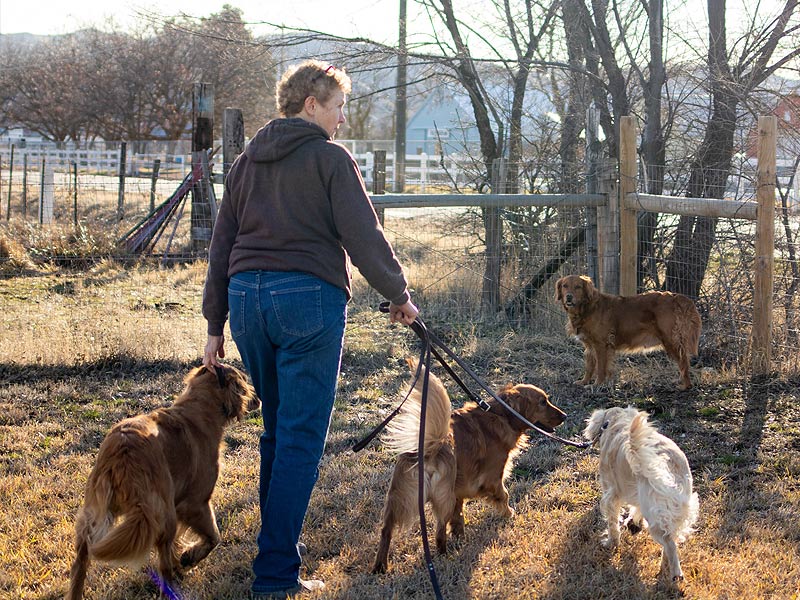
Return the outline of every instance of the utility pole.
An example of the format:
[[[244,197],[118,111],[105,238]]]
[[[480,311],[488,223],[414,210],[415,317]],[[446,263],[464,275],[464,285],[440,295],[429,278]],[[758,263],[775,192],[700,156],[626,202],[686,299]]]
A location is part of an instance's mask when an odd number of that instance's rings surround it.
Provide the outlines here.
[[[407,19],[406,0],[400,0],[398,49],[397,60],[397,70],[395,136],[394,169],[394,192],[401,193],[405,191],[405,168],[406,146],[407,108],[407,92],[406,88],[407,78],[407,65],[408,59],[406,41],[406,29]]]

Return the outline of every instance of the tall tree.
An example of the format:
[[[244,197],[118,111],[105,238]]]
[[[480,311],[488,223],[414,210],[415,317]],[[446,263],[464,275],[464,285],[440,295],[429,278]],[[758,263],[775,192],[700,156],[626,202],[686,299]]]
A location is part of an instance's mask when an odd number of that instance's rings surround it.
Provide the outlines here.
[[[708,75],[710,82],[711,112],[704,136],[691,162],[689,186],[687,193],[688,197],[723,198],[735,148],[734,137],[738,121],[737,108],[765,80],[800,54],[800,49],[795,44],[782,49],[789,35],[798,31],[800,26],[793,22],[799,0],[786,0],[779,15],[761,27],[754,21],[748,34],[737,46],[741,51],[735,58],[728,53],[725,0],[708,0]],[[711,250],[715,241],[717,218],[684,216],[679,219],[673,248],[667,261],[667,289],[697,298],[707,268]]]
[[[483,23],[493,35],[508,42],[513,52],[511,58],[487,35],[481,35],[476,25],[468,25],[456,15],[453,0],[419,0],[428,11],[435,30],[442,25],[445,32],[435,40],[442,55],[440,62],[463,87],[469,98],[479,135],[481,155],[487,180],[499,181],[502,177],[493,172],[495,160],[505,155],[508,159],[509,171],[505,177],[506,187],[498,191],[514,193],[519,190],[518,171],[522,161],[523,138],[522,133],[523,108],[531,69],[543,38],[551,32],[559,7],[558,0],[539,2],[528,0],[512,4],[511,0],[498,0],[491,4],[498,19],[492,24]],[[499,307],[499,288],[501,261],[502,222],[498,208],[483,208],[482,213],[487,251],[484,275],[483,304],[491,312]],[[505,72],[507,84],[511,89],[511,100],[505,112],[491,93],[466,40],[464,31],[473,34],[492,54]],[[508,133],[508,151],[506,156],[504,149],[506,128]]]

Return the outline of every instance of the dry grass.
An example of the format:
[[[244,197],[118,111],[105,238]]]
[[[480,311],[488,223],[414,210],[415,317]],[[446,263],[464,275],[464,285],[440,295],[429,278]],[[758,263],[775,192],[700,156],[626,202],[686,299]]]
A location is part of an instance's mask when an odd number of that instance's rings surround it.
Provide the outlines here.
[[[425,320],[495,388],[509,381],[537,383],[570,415],[561,435],[576,437],[590,411],[599,406],[632,404],[651,413],[659,427],[683,447],[693,468],[702,508],[697,533],[680,549],[686,580],[676,592],[656,584],[659,548],[646,534],[624,537],[619,553],[606,552],[598,544],[602,526],[597,509],[596,452],[570,449],[536,437],[516,464],[509,486],[516,516],[507,522],[496,519],[479,500],[466,504],[466,538],[446,556],[435,558],[436,571],[446,599],[724,598],[797,598],[800,582],[800,430],[796,380],[737,381],[728,373],[706,369],[692,392],[674,392],[675,367],[659,354],[620,361],[620,383],[611,390],[583,390],[571,385],[582,367],[580,346],[559,336],[440,320],[433,315]],[[63,592],[72,555],[72,526],[92,461],[104,433],[118,419],[158,407],[179,391],[185,370],[198,363],[205,336],[199,309],[203,265],[151,270],[102,263],[80,273],[46,269],[0,280],[0,329],[5,351],[0,364],[0,521],[0,599],[58,599]],[[326,580],[328,590],[315,598],[374,600],[433,598],[417,530],[396,535],[388,575],[368,575],[379,535],[380,514],[394,459],[376,442],[357,455],[349,449],[392,408],[408,377],[401,358],[416,351],[416,340],[405,328],[386,328],[386,317],[361,303],[351,309],[339,395],[327,449],[303,537],[310,550],[302,572]],[[215,495],[223,544],[182,581],[186,600],[245,598],[258,526],[257,491],[259,419],[254,418],[228,430],[225,464]],[[88,582],[88,599],[135,600],[158,597],[145,572],[91,564]],[[237,362],[235,348],[229,343],[230,359]],[[464,397],[449,384],[457,403]]]

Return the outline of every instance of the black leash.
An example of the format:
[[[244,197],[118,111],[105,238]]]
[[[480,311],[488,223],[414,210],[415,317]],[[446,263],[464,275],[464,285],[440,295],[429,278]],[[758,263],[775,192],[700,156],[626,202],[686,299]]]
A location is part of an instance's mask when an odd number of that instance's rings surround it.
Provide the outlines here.
[[[582,448],[591,447],[591,442],[580,443],[568,440],[545,431],[528,420],[511,407],[483,382],[466,363],[444,344],[436,335],[429,331],[418,316],[410,326],[422,341],[420,355],[414,377],[409,390],[398,406],[370,433],[353,447],[354,452],[360,451],[375,438],[398,413],[418,382],[423,366],[424,371],[420,404],[420,421],[417,453],[418,459],[418,507],[423,548],[426,564],[436,599],[443,600],[432,559],[427,532],[425,513],[424,456],[425,427],[431,354],[433,354],[442,366],[471,399],[485,411],[489,411],[491,406],[467,387],[438,351],[437,347],[445,353],[485,391],[500,404],[529,427],[549,438],[567,445]],[[389,302],[383,302],[379,308],[381,312],[389,313]]]
[[[428,329],[418,316],[410,327],[420,338],[423,343],[417,369],[411,387],[413,389],[420,375],[420,368],[426,353],[431,352],[447,372],[469,397],[485,411],[489,411],[492,406],[473,392],[454,371],[436,348],[438,347],[481,387],[488,394],[498,403],[529,427],[542,435],[565,445],[583,449],[592,446],[590,441],[579,442],[568,440],[545,430],[531,422],[510,406],[491,389],[474,371],[469,365],[449,348],[432,332]],[[388,423],[400,410],[403,404],[410,395],[410,389],[404,399],[391,414],[361,441],[353,446],[354,451],[360,451],[382,431]],[[382,302],[379,307],[380,312],[389,313],[389,302]]]
[[[417,456],[418,460],[418,509],[420,521],[421,536],[426,564],[436,600],[443,600],[432,558],[427,531],[425,513],[425,482],[424,459],[425,426],[430,368],[431,345],[428,339],[428,332],[420,319],[419,333],[424,334],[423,341],[424,350],[421,354],[425,367],[420,402],[420,421]],[[420,370],[418,365],[417,373]]]
[[[401,402],[370,434],[353,446],[353,451],[357,452],[362,449],[384,429],[391,419],[397,415],[415,387],[424,367],[424,372],[420,402],[420,408],[421,412],[417,453],[418,459],[418,506],[421,534],[425,561],[436,599],[443,600],[440,588],[433,563],[427,532],[425,512],[425,486],[424,453],[425,427],[430,366],[430,358],[432,349],[427,328],[418,317],[411,326],[423,342],[415,374],[409,390]],[[388,302],[385,309],[388,313]]]

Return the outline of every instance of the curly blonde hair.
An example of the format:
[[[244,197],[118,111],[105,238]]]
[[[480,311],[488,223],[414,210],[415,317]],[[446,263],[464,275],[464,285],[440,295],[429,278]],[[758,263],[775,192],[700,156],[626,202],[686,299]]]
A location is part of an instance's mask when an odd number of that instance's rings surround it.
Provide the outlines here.
[[[290,68],[284,73],[277,85],[276,94],[276,105],[281,116],[288,117],[295,116],[301,112],[306,98],[312,96],[322,103],[326,103],[337,89],[346,94],[351,92],[351,80],[344,70],[317,60],[307,60]]]

